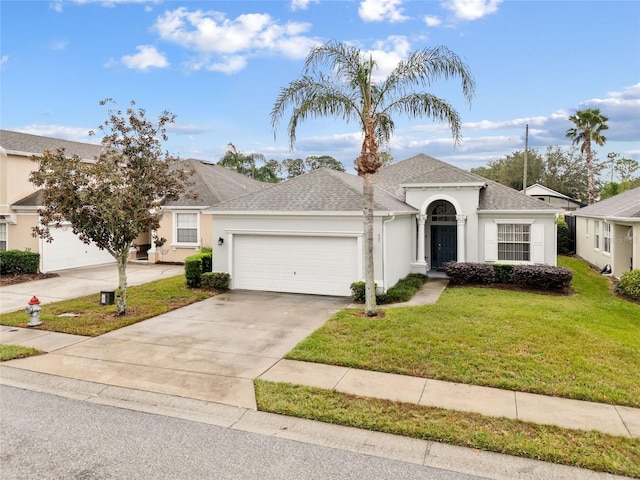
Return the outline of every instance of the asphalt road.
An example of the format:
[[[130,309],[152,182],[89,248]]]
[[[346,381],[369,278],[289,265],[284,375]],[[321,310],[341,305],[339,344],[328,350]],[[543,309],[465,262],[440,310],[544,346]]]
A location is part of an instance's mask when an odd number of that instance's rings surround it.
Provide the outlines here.
[[[359,479],[367,480],[390,479],[471,480],[479,477],[272,437],[227,429],[207,424],[95,404],[62,397],[0,385],[0,476],[3,480],[34,479],[68,479],[72,480],[137,479],[258,479],[262,480]]]

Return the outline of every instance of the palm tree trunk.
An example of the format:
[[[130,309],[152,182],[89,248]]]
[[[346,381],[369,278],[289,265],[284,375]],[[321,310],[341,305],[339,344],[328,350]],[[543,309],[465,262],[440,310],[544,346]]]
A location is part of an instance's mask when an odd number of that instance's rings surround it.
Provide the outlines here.
[[[363,173],[363,197],[364,229],[365,251],[365,315],[371,317],[377,315],[376,302],[376,291],[374,269],[374,257],[373,253],[374,247],[373,222],[374,204],[374,173]]]
[[[591,146],[590,141],[585,142],[586,163],[588,174],[588,200],[589,204],[595,204],[595,192],[594,173]]]
[[[117,260],[119,279],[119,284],[118,288],[115,293],[116,301],[117,315],[124,315],[126,312],[126,299],[127,295],[126,288],[127,290],[126,277],[126,267],[128,259],[128,249],[123,253],[117,256]]]

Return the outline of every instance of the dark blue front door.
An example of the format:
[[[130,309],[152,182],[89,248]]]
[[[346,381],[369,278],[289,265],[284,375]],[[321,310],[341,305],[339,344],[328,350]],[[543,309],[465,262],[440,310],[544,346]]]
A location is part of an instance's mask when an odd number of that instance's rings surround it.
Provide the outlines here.
[[[446,262],[457,260],[457,229],[456,225],[431,225],[431,256],[432,258],[431,269],[441,269]]]

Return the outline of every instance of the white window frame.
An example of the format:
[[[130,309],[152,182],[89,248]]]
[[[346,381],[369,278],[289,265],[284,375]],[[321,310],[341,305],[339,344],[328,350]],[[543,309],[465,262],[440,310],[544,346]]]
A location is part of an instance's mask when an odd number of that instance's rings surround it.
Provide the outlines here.
[[[496,238],[498,250],[498,254],[497,258],[498,262],[531,262],[531,225],[523,223],[501,223],[497,225],[497,236]],[[510,245],[512,248],[505,251],[504,247]],[[506,258],[508,257],[523,257],[521,258]],[[518,249],[523,246],[527,248]],[[507,236],[512,238],[505,239]]]
[[[612,233],[611,224],[607,222],[604,222],[603,243],[603,249],[605,253],[611,253],[611,247]]]
[[[484,259],[486,262],[517,265],[520,264],[541,264],[545,263],[545,224],[536,222],[534,219],[495,219],[485,224],[485,240]],[[529,225],[529,260],[525,261],[511,260],[500,260],[498,252],[498,225],[505,225],[503,224],[516,225]]]
[[[4,251],[8,250],[8,224],[5,222],[0,222],[0,251]],[[4,244],[4,248],[2,248],[2,241]]]
[[[178,247],[198,247],[200,244],[200,212],[196,211],[186,210],[188,211],[181,211],[173,212],[173,240],[172,245]],[[196,232],[195,236],[196,240],[195,242],[180,242],[178,236],[179,224],[179,220],[182,215],[195,215],[195,228]],[[194,229],[191,226],[190,229]]]
[[[600,221],[598,220],[594,220],[594,250],[599,250],[600,248]]]

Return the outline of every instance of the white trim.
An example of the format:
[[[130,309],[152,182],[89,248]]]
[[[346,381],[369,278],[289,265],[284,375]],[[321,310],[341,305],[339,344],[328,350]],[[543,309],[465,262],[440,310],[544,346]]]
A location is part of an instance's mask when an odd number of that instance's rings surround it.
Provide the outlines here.
[[[517,214],[518,215],[542,215],[540,214],[548,215],[560,213],[564,213],[566,211],[562,209],[548,208],[550,209],[538,210],[506,210],[502,209],[488,210],[477,210],[478,215],[489,215],[493,216],[506,214],[511,215]]]
[[[200,245],[201,232],[200,217],[200,212],[196,210],[191,209],[190,211],[176,211],[172,212],[172,238],[171,247],[175,249],[178,248],[198,248]],[[178,242],[178,228],[177,215],[192,214],[196,216],[196,234],[197,242]]]
[[[6,213],[1,213],[0,216],[0,223],[9,224],[13,224],[13,225],[17,224],[17,216],[16,214]]]
[[[362,217],[363,210],[353,211],[268,211],[264,210],[260,211],[255,210],[249,211],[231,211],[209,210],[204,210],[200,213],[221,216],[237,216],[282,217],[286,216],[323,217]],[[397,216],[408,215],[415,215],[419,210],[413,209],[404,211],[374,211],[374,217],[388,217],[393,215]]]
[[[422,190],[429,189],[455,189],[468,188],[479,189],[483,188],[487,186],[487,182],[463,182],[459,183],[405,183],[398,185],[402,188],[409,189],[418,189]]]
[[[531,225],[535,223],[536,219],[493,219],[494,223],[499,224],[527,224]]]
[[[314,231],[306,230],[302,231],[298,230],[247,229],[237,229],[225,229],[226,233],[232,235],[238,234],[251,235],[291,236],[306,236],[339,237],[362,237],[364,232],[354,231]]]

